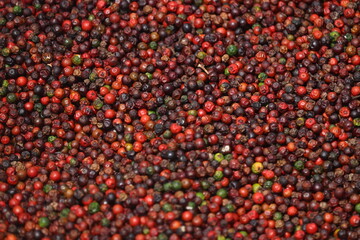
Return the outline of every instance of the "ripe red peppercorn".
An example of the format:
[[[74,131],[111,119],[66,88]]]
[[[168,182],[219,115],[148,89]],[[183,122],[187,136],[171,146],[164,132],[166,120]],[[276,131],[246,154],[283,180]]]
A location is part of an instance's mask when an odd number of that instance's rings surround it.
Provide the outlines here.
[[[272,186],[272,191],[276,193],[278,193],[282,192],[283,188],[282,188],[281,184],[277,183],[274,183]]]
[[[182,131],[182,127],[176,123],[172,123],[170,126],[170,130],[173,134],[180,133]]]
[[[309,223],[307,224],[306,225],[306,232],[309,234],[315,234],[318,230],[318,228],[316,224],[314,223]]]
[[[52,171],[50,174],[50,179],[54,181],[59,181],[61,179],[61,175],[59,171]]]
[[[27,169],[27,175],[31,178],[33,178],[37,176],[38,174],[38,168],[34,166],[33,166]]]
[[[252,198],[255,204],[262,204],[264,201],[264,195],[262,193],[258,192],[256,193],[254,193]]]
[[[351,88],[351,93],[353,96],[357,96],[360,95],[360,86],[355,86]]]
[[[186,222],[192,221],[193,217],[193,215],[191,211],[184,211],[182,214],[182,220]]]
[[[24,109],[28,111],[32,111],[34,107],[34,103],[32,102],[28,102],[24,104]]]
[[[123,213],[124,209],[120,204],[115,204],[112,209],[113,213],[116,215],[120,213]]]
[[[135,226],[139,225],[140,223],[140,218],[138,216],[135,216],[131,217],[129,221],[130,225],[134,227]]]
[[[305,232],[301,230],[297,230],[294,235],[295,238],[301,240],[302,238],[303,240],[305,236]]]
[[[299,78],[305,82],[307,82],[308,81],[310,77],[308,73],[306,72],[302,72],[299,74]]]
[[[88,100],[93,101],[97,98],[97,94],[96,91],[92,90],[91,90],[87,92],[86,97]]]
[[[82,19],[81,26],[81,27],[83,31],[91,31],[93,27],[93,25],[91,21],[84,19],[83,21]]]
[[[360,102],[359,10],[356,1],[250,1],[189,1],[156,0],[146,1],[32,1],[24,0],[19,3],[10,0],[0,2],[0,151],[0,205],[0,239],[42,238],[89,239],[100,236],[115,240],[132,238],[141,239],[294,239],[323,238],[358,239],[360,197],[357,193],[358,166],[359,110]]]
[[[332,223],[334,219],[334,218],[333,214],[329,213],[325,213],[324,216],[324,221],[328,223]]]
[[[353,215],[349,220],[350,225],[353,227],[359,227],[360,225],[360,216],[358,215]]]
[[[112,104],[115,103],[116,98],[114,94],[110,93],[107,93],[104,97],[104,102],[108,104]]]
[[[27,85],[27,81],[28,81],[26,77],[22,76],[20,78],[19,76],[16,80],[16,85],[20,86],[23,87],[21,86],[26,86]]]
[[[109,110],[106,110],[104,116],[107,118],[111,118],[109,119],[115,118],[116,114],[117,113],[113,110],[111,109],[107,109]]]
[[[290,216],[296,216],[298,213],[298,211],[296,207],[292,206],[290,206],[287,211],[287,214]]]
[[[234,74],[238,73],[239,69],[237,65],[235,64],[231,64],[228,68],[228,70],[230,74]]]
[[[9,143],[10,142],[10,138],[7,136],[2,136],[1,139],[1,143],[5,145]]]

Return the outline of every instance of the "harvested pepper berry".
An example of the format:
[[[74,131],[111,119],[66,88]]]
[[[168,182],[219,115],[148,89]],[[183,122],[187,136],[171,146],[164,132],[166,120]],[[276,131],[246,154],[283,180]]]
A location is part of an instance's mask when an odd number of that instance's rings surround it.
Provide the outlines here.
[[[226,53],[230,56],[235,56],[237,54],[238,50],[238,48],[234,45],[229,45],[226,49]]]
[[[253,164],[251,168],[252,172],[257,174],[261,173],[261,172],[263,169],[264,168],[262,163],[261,162],[257,162]]]
[[[0,5],[0,239],[126,239],[130,240],[151,239],[216,239],[220,240],[259,239],[360,239],[360,159],[360,53],[360,3],[348,0],[311,1],[157,0],[76,1],[68,0],[1,0]]]
[[[46,217],[41,217],[40,219],[39,217],[39,221],[38,223],[41,228],[45,228],[49,226],[50,224],[50,222],[48,218]]]
[[[88,207],[88,209],[89,213],[93,214],[98,212],[100,210],[100,206],[99,203],[95,202],[92,202]]]

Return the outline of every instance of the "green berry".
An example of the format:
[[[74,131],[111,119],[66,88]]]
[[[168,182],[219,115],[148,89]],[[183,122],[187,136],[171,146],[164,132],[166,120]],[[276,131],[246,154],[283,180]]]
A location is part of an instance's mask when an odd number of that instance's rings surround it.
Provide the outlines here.
[[[101,221],[101,225],[105,227],[110,225],[110,220],[106,218],[103,218]]]
[[[6,24],[6,19],[2,17],[0,17],[0,26],[2,26]]]
[[[360,125],[360,118],[355,118],[353,121],[354,126],[359,127]]]
[[[305,121],[305,119],[303,118],[300,118],[296,119],[296,122],[297,126],[301,126],[300,127],[304,125]]]
[[[92,14],[91,13],[88,17],[89,22],[90,21],[93,21],[95,18],[96,17]]]
[[[257,174],[261,173],[264,168],[262,163],[260,162],[256,162],[252,165],[251,169],[253,173]]]
[[[255,193],[259,191],[261,187],[262,186],[258,183],[256,183],[252,185],[252,191]]]
[[[2,84],[3,87],[8,87],[9,83],[7,80],[4,80]]]
[[[171,204],[167,203],[165,203],[162,208],[163,211],[166,212],[171,212],[173,209]]]
[[[70,212],[70,209],[68,208],[63,209],[60,213],[60,216],[63,217],[67,217]]]
[[[172,186],[170,182],[168,182],[163,185],[163,190],[166,192],[171,191]]]
[[[188,113],[188,115],[197,116],[197,111],[195,110],[189,110]]]
[[[214,155],[214,159],[219,162],[221,162],[224,158],[223,154],[221,153],[217,153]]]
[[[100,98],[96,98],[93,103],[94,108],[97,110],[101,109],[103,106],[103,102]]]
[[[330,33],[330,37],[332,40],[336,40],[340,35],[341,34],[336,31],[334,31]]]
[[[234,212],[236,208],[235,207],[233,204],[229,204],[225,205],[226,209],[230,212]]]
[[[360,203],[359,203],[355,205],[355,211],[358,213],[360,213]]]
[[[88,208],[89,213],[91,214],[98,213],[96,212],[100,211],[100,204],[96,202],[92,202],[92,204],[91,202]]]
[[[34,109],[38,112],[42,112],[42,111],[44,107],[41,103],[37,103],[34,105]]]
[[[217,237],[217,240],[226,240],[225,236],[220,235],[220,236]]]
[[[279,61],[280,64],[286,64],[286,60],[287,62],[286,58],[280,58]]]
[[[201,60],[205,58],[206,54],[205,52],[201,51],[197,53],[197,58],[201,59]]]
[[[189,202],[186,208],[187,210],[191,210],[195,209],[196,205],[194,202]]]
[[[8,48],[4,48],[1,50],[1,54],[5,57],[9,56],[10,54],[10,49]]]
[[[163,134],[163,137],[166,139],[170,139],[172,136],[172,134],[170,130],[166,130]]]
[[[202,188],[206,190],[207,189],[210,187],[210,183],[206,181],[202,181],[201,184]]]
[[[218,181],[222,179],[223,177],[223,172],[221,171],[216,171],[213,177],[214,179]]]
[[[295,162],[294,166],[296,170],[300,171],[304,169],[304,162],[300,160],[299,160]]]
[[[182,187],[182,185],[180,181],[178,180],[176,180],[172,182],[172,189],[176,191],[181,189]]]
[[[278,212],[275,212],[274,216],[273,217],[274,220],[281,220],[283,216],[282,217],[282,213]]]
[[[20,6],[16,5],[15,7],[14,5],[13,12],[15,15],[21,15],[22,13],[22,8]]]
[[[151,80],[153,78],[152,74],[147,72],[148,73],[145,73],[149,80]]]
[[[77,162],[75,158],[73,158],[70,160],[70,164],[73,166],[74,166],[78,163]]]
[[[230,56],[234,56],[237,55],[238,49],[235,45],[229,45],[226,49],[226,53]]]
[[[198,192],[197,191],[196,196],[203,200],[205,199],[205,197],[203,193],[202,192]]]
[[[6,98],[7,102],[10,103],[15,103],[17,100],[17,96],[13,93],[9,93]]]
[[[7,88],[5,87],[0,87],[0,96],[2,96],[2,97],[6,95],[7,93]]]
[[[101,42],[99,42],[101,41],[97,39],[93,39],[91,42],[92,46],[95,48],[99,47]]]
[[[48,138],[48,142],[53,142],[56,138],[56,136],[49,136]]]
[[[148,233],[149,235],[150,230],[148,228],[144,228],[143,230],[143,234],[147,235]]]
[[[221,189],[219,189],[216,194],[217,195],[221,197],[222,198],[226,198],[228,194],[227,190],[223,188]]]
[[[248,235],[248,233],[244,231],[240,231],[240,233],[243,237],[247,237]]]
[[[346,33],[348,34],[345,34],[344,38],[349,41],[350,41],[354,38],[353,37],[351,33]]]
[[[43,187],[43,191],[46,193],[48,193],[52,190],[52,186],[48,184],[47,184]]]
[[[259,74],[258,77],[259,81],[261,81],[261,82],[265,80],[267,78],[267,74],[263,72]]]
[[[99,188],[101,192],[106,192],[108,189],[107,185],[103,183],[99,185]]]
[[[263,186],[265,189],[270,189],[272,187],[273,183],[273,182],[269,180],[265,182]]]
[[[49,226],[50,224],[50,222],[48,218],[46,217],[43,217],[39,218],[39,219],[38,223],[41,228],[45,228]]]
[[[72,62],[74,65],[78,65],[82,64],[82,59],[80,55],[79,54],[75,54],[72,58]]]
[[[157,240],[168,240],[168,238],[165,233],[160,233],[157,238]]]
[[[154,50],[156,50],[158,46],[158,44],[154,41],[153,41],[149,43],[149,47]]]

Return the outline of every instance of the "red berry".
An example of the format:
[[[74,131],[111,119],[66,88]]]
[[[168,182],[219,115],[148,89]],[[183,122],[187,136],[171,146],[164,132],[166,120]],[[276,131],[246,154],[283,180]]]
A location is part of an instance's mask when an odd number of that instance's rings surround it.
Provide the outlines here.
[[[33,166],[27,169],[27,175],[31,178],[33,178],[37,176],[38,174],[38,168],[34,166]]]
[[[91,30],[93,26],[92,22],[88,20],[82,20],[81,24],[82,30],[87,31],[91,31]]]
[[[138,216],[135,216],[131,217],[129,221],[130,225],[134,227],[135,226],[139,225],[140,223],[140,218]]]
[[[193,213],[190,211],[184,211],[182,214],[182,220],[186,222],[187,222],[191,221],[193,217]]]
[[[173,134],[180,133],[182,131],[182,127],[176,123],[172,123],[170,126],[170,130]]]
[[[27,85],[27,78],[23,76],[21,76],[17,78],[16,83],[17,85],[22,87],[23,86]]]
[[[115,103],[116,98],[114,94],[110,93],[107,93],[104,97],[104,102],[107,104],[111,104]]]
[[[50,174],[50,179],[54,181],[59,181],[61,179],[61,175],[59,171],[52,171]]]
[[[318,228],[316,224],[314,223],[308,223],[306,226],[306,232],[309,234],[315,234],[317,232]]]
[[[254,193],[252,198],[255,204],[262,204],[264,202],[264,198],[265,199],[263,194],[259,192],[255,193]]]
[[[359,227],[360,225],[360,216],[358,215],[353,215],[349,220],[350,225],[354,227]]]

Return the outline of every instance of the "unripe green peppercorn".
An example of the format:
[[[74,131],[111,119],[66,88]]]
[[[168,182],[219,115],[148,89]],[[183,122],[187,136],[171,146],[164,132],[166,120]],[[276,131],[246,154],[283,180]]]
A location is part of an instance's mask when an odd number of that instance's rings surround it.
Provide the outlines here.
[[[234,56],[237,55],[238,49],[235,45],[229,45],[226,49],[226,53],[230,56]]]
[[[48,218],[46,217],[43,217],[39,218],[39,219],[38,223],[41,228],[45,228],[49,226],[50,224],[50,222]]]
[[[92,202],[92,204],[91,202],[88,208],[88,212],[91,214],[98,213],[96,212],[100,211],[100,204],[96,202]]]

